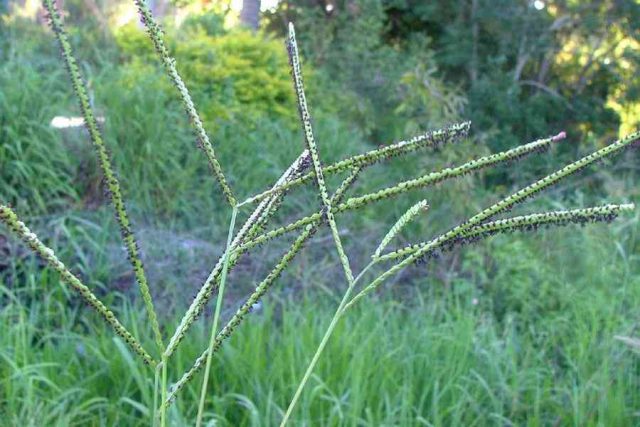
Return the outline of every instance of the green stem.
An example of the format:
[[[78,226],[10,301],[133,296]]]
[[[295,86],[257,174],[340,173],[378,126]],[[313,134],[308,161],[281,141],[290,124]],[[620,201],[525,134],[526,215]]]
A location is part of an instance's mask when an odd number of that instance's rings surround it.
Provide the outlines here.
[[[167,358],[163,354],[161,363],[162,369],[162,400],[166,399],[167,393]],[[161,406],[160,411],[160,423],[161,427],[166,427],[166,408]]]
[[[344,309],[355,286],[355,285],[364,275],[377,261],[373,260],[365,267],[351,283],[344,295],[319,345],[302,378],[282,420],[280,427],[284,427],[288,421],[300,397],[302,392],[312,373],[338,322],[344,313]]]
[[[154,377],[153,403],[152,422],[152,426],[156,427],[157,423],[158,407],[157,408],[158,403],[159,383],[160,373],[159,369],[160,365],[158,365],[155,370]]]
[[[234,206],[232,213],[228,234],[225,258],[221,275],[220,284],[211,331],[209,346],[209,351],[206,362],[205,371],[201,392],[196,421],[196,427],[201,427],[208,381],[213,353],[212,350],[215,340],[217,328],[222,306],[223,298],[228,270],[233,234],[238,208]],[[166,401],[166,396],[163,396],[163,402]]]

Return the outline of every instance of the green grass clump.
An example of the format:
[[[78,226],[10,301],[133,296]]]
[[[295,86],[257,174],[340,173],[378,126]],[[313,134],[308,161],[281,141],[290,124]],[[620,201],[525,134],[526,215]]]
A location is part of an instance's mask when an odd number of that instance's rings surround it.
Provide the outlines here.
[[[639,306],[638,257],[628,250],[637,244],[638,219],[632,218],[608,231],[601,227],[588,229],[578,236],[568,230],[543,232],[543,239],[533,236],[515,241],[506,235],[478,245],[463,258],[466,266],[455,280],[455,289],[446,290],[436,278],[426,287],[422,278],[412,280],[415,291],[412,305],[399,304],[389,295],[379,301],[358,307],[338,325],[326,350],[331,357],[321,358],[291,424],[334,425],[503,425],[603,425],[632,426],[637,424],[639,359],[613,338],[616,334],[633,334],[637,323],[635,307]],[[54,276],[33,267],[27,269],[25,286],[18,290],[2,287],[3,309],[0,314],[0,415],[12,425],[147,425],[153,402],[150,377],[125,348],[115,343],[106,326],[79,310],[71,310]],[[209,397],[205,417],[217,419],[222,426],[261,426],[277,424],[298,376],[293,367],[302,366],[321,338],[334,308],[329,300],[318,300],[316,291],[309,285],[307,298],[293,302],[286,298],[266,301],[262,309],[247,317],[245,325],[214,356],[213,366],[225,366],[210,379],[216,397]],[[199,383],[189,383],[167,414],[170,425],[190,424],[196,412]],[[185,341],[175,360],[177,371],[186,370],[208,341],[208,329],[199,322],[190,340]],[[118,314],[125,324],[140,325],[142,307],[123,302]],[[618,251],[612,237],[623,234]],[[489,277],[465,275],[485,270]],[[153,343],[150,333],[145,342]]]

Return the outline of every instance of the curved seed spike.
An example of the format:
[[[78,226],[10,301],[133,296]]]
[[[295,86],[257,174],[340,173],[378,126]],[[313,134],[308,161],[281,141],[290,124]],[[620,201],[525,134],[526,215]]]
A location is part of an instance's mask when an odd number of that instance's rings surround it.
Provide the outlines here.
[[[546,150],[552,142],[557,142],[565,137],[564,132],[555,136],[542,139],[502,152],[482,157],[453,168],[448,168],[427,174],[421,177],[405,181],[375,192],[351,198],[333,208],[335,213],[357,209],[369,204],[404,193],[413,189],[422,188],[462,176],[469,173],[502,163],[519,159],[527,155]],[[320,211],[279,228],[266,232],[243,244],[241,248],[245,250],[294,230],[304,227],[322,217],[322,212]]]
[[[463,223],[429,242],[424,244],[414,253],[383,273],[359,293],[348,303],[346,308],[350,307],[363,297],[377,288],[389,277],[419,259],[430,251],[450,240],[459,236],[462,232],[475,226],[527,199],[534,196],[544,189],[556,184],[563,179],[575,173],[597,161],[617,153],[640,140],[640,132],[635,132],[562,168],[551,174],[525,187],[482,211]]]
[[[564,138],[564,132],[555,136],[542,139],[501,152],[478,158],[453,168],[447,168],[427,174],[421,177],[405,181],[390,187],[371,193],[365,195],[352,198],[336,207],[337,212],[355,209],[370,203],[400,194],[410,190],[436,184],[448,179],[451,179],[463,176],[471,172],[494,166],[503,163],[520,159],[525,156],[543,151],[549,148],[552,142],[556,142]]]
[[[390,229],[377,248],[372,256],[373,259],[378,259],[382,252],[399,232],[420,212],[428,210],[429,206],[426,200],[422,200],[414,205],[406,211]]]
[[[144,0],[134,0],[140,14],[143,23],[147,29],[147,32],[172,82],[178,90],[182,102],[191,123],[194,129],[199,144],[206,156],[209,164],[221,188],[224,195],[231,206],[235,206],[237,202],[229,185],[225,177],[212,145],[204,128],[203,124],[187,88],[177,70],[175,59],[171,57],[163,39],[163,32],[160,26],[156,21],[151,11]]]
[[[437,147],[467,136],[470,128],[470,122],[462,122],[439,130],[427,132],[410,139],[406,140],[345,159],[322,168],[323,173],[327,175],[341,172],[357,166],[364,167],[392,157],[402,155],[427,147]],[[315,175],[315,171],[311,171],[303,176],[293,180],[279,188],[273,188],[253,196],[240,203],[239,206],[256,202],[263,199],[276,191],[287,189],[306,183],[314,179]]]
[[[301,250],[306,242],[313,236],[320,224],[320,219],[314,223],[308,225],[296,239],[289,249],[271,271],[256,287],[254,291],[217,335],[212,352],[218,351],[225,339],[229,338],[253,307],[270,288],[279,277],[284,270]],[[173,402],[180,391],[196,374],[203,366],[208,356],[208,350],[205,350],[195,361],[192,367],[186,372],[182,376],[174,385],[167,399],[164,404],[169,405]],[[358,167],[353,169],[351,174],[343,181],[332,197],[332,202],[339,202],[344,195],[347,189],[351,187],[357,178],[361,168]]]
[[[109,154],[105,145],[89,100],[87,89],[74,56],[58,11],[53,0],[44,0],[44,5],[49,15],[51,27],[55,34],[61,49],[62,53],[72,84],[75,93],[79,101],[85,125],[92,141],[98,158],[98,162],[103,175],[109,197],[115,210],[115,215],[121,230],[121,234],[143,299],[159,351],[164,348],[163,342],[156,313],[136,241],[125,206],[119,182],[113,168]]]
[[[184,336],[186,332],[206,305],[217,285],[222,270],[225,253],[223,253],[210,273],[182,319],[165,350],[164,355],[167,358],[171,356]],[[248,237],[259,223],[265,218],[264,215],[268,218],[268,211],[271,199],[280,197],[281,189],[272,193],[271,198],[263,200],[254,210],[235,236],[229,250],[234,251],[230,255],[229,265],[232,266],[244,250],[239,249],[241,242]],[[281,187],[278,183],[285,182],[294,177],[298,172],[306,167],[306,159],[309,154],[305,149],[301,154],[274,185],[274,188]]]
[[[596,207],[567,210],[554,211],[518,216],[487,222],[471,228],[463,232],[457,237],[445,243],[447,245],[463,244],[467,242],[472,242],[478,239],[488,237],[501,232],[523,231],[535,229],[545,225],[562,226],[574,223],[581,224],[592,222],[608,222],[614,220],[622,213],[631,211],[635,209],[635,204],[608,204]],[[377,259],[381,261],[403,258],[415,252],[421,248],[422,244],[407,246],[398,250],[382,255]]]
[[[53,250],[42,243],[34,233],[21,221],[13,210],[7,206],[0,204],[0,220],[34,252],[38,255],[54,270],[59,274],[62,280],[72,288],[111,326],[115,333],[121,337],[137,355],[141,357],[145,363],[152,365],[156,364],[155,360],[147,353],[135,337],[121,324],[112,311],[108,309],[102,301],[96,297],[94,293],[75,276],[56,256]]]

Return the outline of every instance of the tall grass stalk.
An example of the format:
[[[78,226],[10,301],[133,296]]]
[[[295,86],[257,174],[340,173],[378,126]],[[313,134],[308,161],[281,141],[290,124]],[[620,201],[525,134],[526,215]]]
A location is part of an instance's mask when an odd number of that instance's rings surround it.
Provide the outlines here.
[[[234,206],[231,217],[228,233],[226,250],[225,251],[224,261],[217,298],[216,306],[211,328],[210,338],[204,376],[202,386],[196,421],[196,427],[200,427],[202,423],[202,418],[203,414],[209,376],[212,359],[212,351],[217,333],[219,319],[221,312],[231,251],[230,248],[232,241],[238,208]],[[163,402],[166,401],[166,396],[164,396]]]
[[[90,102],[88,92],[75,58],[66,32],[63,27],[61,17],[53,0],[44,0],[44,5],[49,15],[49,22],[57,40],[75,93],[78,99],[84,122],[94,146],[111,202],[114,208],[117,221],[120,227],[121,233],[141,294],[143,298],[159,352],[164,351],[164,345],[158,321],[138,247],[126,209],[120,185],[115,172]]]
[[[199,145],[206,155],[208,162],[230,206],[234,207],[237,203],[232,191],[226,179],[209,138],[204,128],[204,126],[187,88],[179,74],[176,67],[176,60],[172,58],[165,44],[162,30],[160,26],[156,21],[145,0],[133,0],[140,14],[143,23],[158,55],[168,74],[172,82],[177,89],[186,112],[193,127],[197,137]]]

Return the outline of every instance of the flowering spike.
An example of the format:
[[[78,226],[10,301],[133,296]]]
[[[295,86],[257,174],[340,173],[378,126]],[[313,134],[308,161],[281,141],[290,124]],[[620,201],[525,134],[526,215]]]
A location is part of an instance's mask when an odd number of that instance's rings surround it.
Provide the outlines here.
[[[137,355],[141,357],[146,364],[153,365],[157,364],[154,360],[146,351],[134,336],[125,328],[115,316],[113,312],[106,307],[104,303],[65,266],[56,256],[53,250],[42,243],[34,233],[21,221],[13,210],[7,206],[0,204],[0,220],[34,252],[38,255],[54,270],[58,273],[63,281],[76,291],[85,302],[94,309],[129,346]]]
[[[180,97],[189,119],[195,131],[199,146],[204,152],[207,158],[209,164],[221,188],[224,195],[231,206],[235,206],[237,202],[229,185],[225,177],[212,145],[204,128],[203,124],[187,88],[177,70],[175,59],[170,56],[168,49],[164,42],[162,29],[153,16],[151,11],[144,0],[134,0],[140,14],[141,20],[147,29],[148,34],[160,59],[164,66],[172,82],[178,90]]]
[[[254,291],[217,335],[216,340],[212,348],[214,353],[220,348],[224,339],[228,338],[236,329],[251,309],[260,299],[280,276],[282,272],[292,261],[297,254],[301,251],[305,244],[314,234],[320,224],[320,218],[312,224],[308,224],[303,231],[296,239],[287,252],[282,256],[280,260],[272,270],[256,287]],[[174,385],[168,399],[163,403],[167,405],[171,404],[177,394],[195,375],[203,366],[208,356],[208,350],[205,350],[195,361],[191,368],[186,372],[182,376]],[[360,172],[360,168],[354,168],[351,173],[341,184],[332,197],[331,201],[335,203],[339,201],[343,196],[346,190],[352,186]]]
[[[425,147],[437,147],[454,141],[467,135],[470,127],[470,122],[462,122],[439,130],[427,132],[407,140],[406,140],[345,159],[322,168],[323,173],[327,175],[345,171],[357,166],[363,167],[372,165],[382,160],[409,153]],[[309,182],[314,179],[315,171],[312,171],[282,186],[282,189],[286,189]],[[241,203],[240,205],[250,204],[261,200],[268,196],[281,188],[272,188],[249,198]]]
[[[87,89],[74,56],[60,17],[59,12],[53,0],[44,0],[45,7],[48,12],[51,26],[59,43],[64,61],[70,77],[74,91],[79,101],[85,125],[92,141],[98,158],[98,162],[106,185],[106,193],[109,197],[115,210],[116,219],[120,227],[122,237],[139,287],[154,334],[157,346],[161,352],[164,346],[156,313],[136,241],[128,216],[119,183],[112,165],[110,157],[100,131],[87,94]]]
[[[592,222],[608,222],[614,220],[621,214],[635,209],[635,204],[625,204],[619,205],[610,204],[595,207],[570,210],[553,211],[512,217],[483,223],[467,230],[443,245],[449,246],[474,242],[479,239],[489,237],[502,232],[531,231],[543,226],[562,226],[572,224],[578,224],[582,225]],[[379,262],[394,259],[403,258],[419,250],[423,244],[409,246],[383,255],[378,258]]]
[[[502,163],[519,159],[527,155],[547,150],[551,143],[559,140],[557,136],[545,138],[509,150],[478,158],[453,168],[448,168],[427,174],[421,177],[401,182],[395,185],[364,195],[350,198],[344,202],[333,206],[334,212],[337,213],[357,209],[374,202],[399,195],[411,190],[437,184],[446,180],[460,177],[469,173]],[[311,215],[302,218],[282,227],[269,231],[243,243],[242,248],[244,250],[305,226],[315,221],[322,216],[322,212],[317,212]]]
[[[227,250],[233,251],[230,255],[229,264],[231,268],[236,262],[245,249],[240,247],[242,241],[253,233],[265,217],[269,218],[270,200],[274,198],[279,198],[282,191],[280,183],[285,183],[306,167],[306,160],[309,153],[305,150],[293,163],[274,185],[273,188],[277,188],[277,191],[272,192],[270,199],[263,200],[255,209],[236,234],[231,244]],[[205,307],[217,285],[222,269],[226,251],[221,256],[198,292],[182,319],[165,350],[164,355],[167,358],[171,356],[183,338],[187,331]]]
[[[419,249],[408,257],[393,266],[379,276],[350,301],[346,307],[350,307],[360,299],[380,286],[387,278],[420,259],[423,255],[427,254],[444,243],[455,238],[465,231],[486,221],[492,217],[509,209],[516,204],[536,195],[541,191],[559,182],[563,179],[602,159],[615,154],[637,142],[640,138],[640,132],[635,132],[562,168],[551,174],[527,186],[487,208],[463,223],[427,243],[420,245]]]
[[[409,223],[419,212],[428,210],[429,206],[426,200],[422,200],[414,205],[405,212],[388,232],[382,240],[372,256],[373,260],[379,258],[382,252],[407,223]]]
[[[348,258],[344,250],[339,234],[332,210],[331,202],[329,198],[320,161],[319,153],[316,144],[311,123],[311,116],[308,109],[304,88],[301,66],[299,58],[293,23],[289,23],[289,33],[287,46],[297,100],[300,117],[303,126],[304,136],[306,147],[310,153],[315,174],[315,178],[319,193],[330,228],[337,252],[346,277],[350,287],[354,278],[350,267]]]

